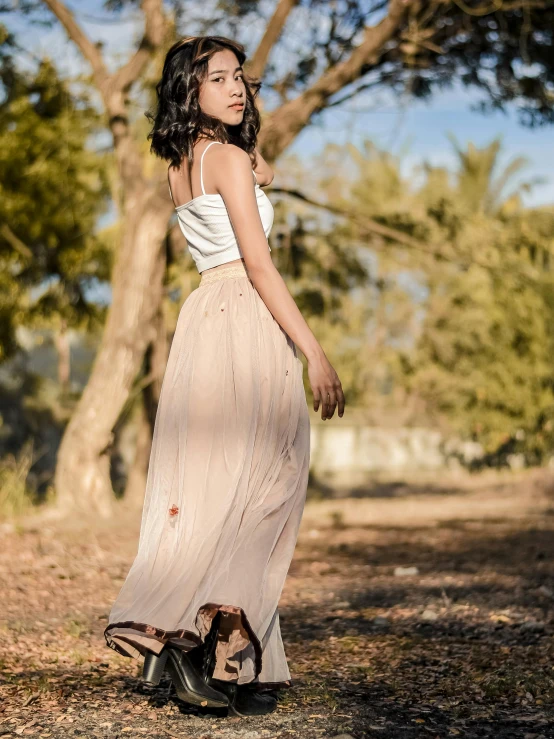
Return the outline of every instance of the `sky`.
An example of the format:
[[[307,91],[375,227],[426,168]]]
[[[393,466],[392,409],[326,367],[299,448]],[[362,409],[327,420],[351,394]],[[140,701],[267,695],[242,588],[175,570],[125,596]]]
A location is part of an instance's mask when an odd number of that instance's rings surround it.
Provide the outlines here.
[[[481,149],[497,137],[501,137],[502,145],[499,164],[504,165],[517,156],[524,156],[529,162],[519,178],[525,181],[539,179],[544,180],[522,196],[526,205],[554,204],[554,126],[535,129],[524,128],[518,121],[515,110],[487,115],[470,110],[478,99],[475,92],[459,89],[439,93],[427,102],[411,100],[405,109],[400,109],[392,100],[389,106],[370,112],[351,114],[335,111],[327,111],[325,126],[320,130],[305,131],[294,144],[307,154],[306,138],[314,138],[311,146],[317,149],[330,139],[342,144],[369,136],[378,146],[395,153],[405,152],[402,160],[404,173],[408,175],[424,162],[454,168],[456,161],[455,151],[446,134],[452,133],[463,149],[470,140]]]
[[[532,206],[554,203],[554,127],[531,129],[519,125],[515,111],[486,115],[470,110],[478,98],[474,91],[455,89],[436,93],[428,102],[410,100],[405,106],[399,106],[395,99],[383,100],[378,104],[367,97],[359,97],[352,103],[350,112],[333,108],[325,111],[317,125],[307,127],[287,150],[307,161],[330,141],[339,144],[370,138],[379,146],[395,153],[403,152],[403,173],[416,178],[417,168],[424,162],[453,167],[455,163],[455,153],[446,133],[452,133],[463,147],[470,141],[481,148],[498,136],[502,136],[503,146],[500,163],[505,164],[518,155],[525,157],[530,162],[520,176],[522,180],[540,178],[544,180],[523,196],[525,204]],[[91,39],[103,41],[105,54],[111,68],[125,60],[129,52],[128,44],[140,37],[142,26],[141,15],[135,10],[127,12],[117,24],[102,8],[102,0],[73,0],[67,3]],[[58,23],[51,29],[32,27],[25,18],[11,15],[4,20],[20,41],[35,57],[50,56],[62,71],[84,69],[81,57]],[[21,56],[21,64],[32,64],[32,58]],[[275,0],[266,0],[263,4],[272,9]],[[209,9],[210,0],[203,5]]]

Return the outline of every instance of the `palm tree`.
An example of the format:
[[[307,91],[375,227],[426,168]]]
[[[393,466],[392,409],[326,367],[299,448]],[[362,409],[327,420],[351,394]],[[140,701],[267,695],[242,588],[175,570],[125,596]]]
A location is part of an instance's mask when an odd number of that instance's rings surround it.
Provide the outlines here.
[[[500,168],[499,159],[502,148],[502,140],[499,136],[481,149],[469,142],[466,150],[462,149],[454,135],[449,133],[448,137],[452,143],[458,158],[459,166],[456,176],[456,189],[463,202],[473,212],[489,215],[496,215],[509,201],[520,200],[521,193],[530,191],[533,186],[542,182],[542,178],[533,178],[527,181],[517,181],[508,192],[507,189],[517,175],[528,166],[530,160],[521,156],[514,157],[505,167]]]

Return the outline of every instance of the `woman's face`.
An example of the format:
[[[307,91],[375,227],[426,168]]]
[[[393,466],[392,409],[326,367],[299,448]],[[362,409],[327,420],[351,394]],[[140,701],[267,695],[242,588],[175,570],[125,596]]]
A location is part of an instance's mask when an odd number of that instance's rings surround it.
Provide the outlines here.
[[[226,124],[234,126],[241,123],[244,115],[245,93],[245,84],[243,80],[243,72],[236,56],[231,50],[225,49],[214,54],[209,61],[207,77],[201,87],[199,98],[200,107],[205,113],[221,120]]]

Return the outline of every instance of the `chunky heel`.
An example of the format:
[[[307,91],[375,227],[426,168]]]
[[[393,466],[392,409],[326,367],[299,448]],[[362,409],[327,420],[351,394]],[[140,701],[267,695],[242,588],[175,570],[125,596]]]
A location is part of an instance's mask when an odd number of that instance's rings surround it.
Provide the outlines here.
[[[142,676],[144,681],[153,685],[158,685],[165,668],[168,654],[167,649],[164,648],[158,656],[152,652],[148,651],[145,656]]]

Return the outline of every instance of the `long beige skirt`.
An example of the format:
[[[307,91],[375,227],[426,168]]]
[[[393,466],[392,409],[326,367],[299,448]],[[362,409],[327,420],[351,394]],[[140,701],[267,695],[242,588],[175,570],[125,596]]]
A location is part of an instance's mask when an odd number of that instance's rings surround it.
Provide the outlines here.
[[[220,611],[214,678],[282,688],[292,685],[281,636],[278,604],[295,547],[306,495],[310,452],[310,421],[303,381],[303,366],[294,343],[273,317],[240,263],[202,275],[199,287],[188,296],[180,311],[161,391],[154,430],[137,555],[112,608],[104,634],[109,647],[124,655],[137,658],[148,650],[158,654],[168,641],[186,651],[202,643],[216,614]]]

